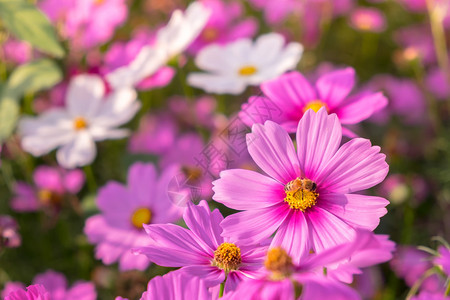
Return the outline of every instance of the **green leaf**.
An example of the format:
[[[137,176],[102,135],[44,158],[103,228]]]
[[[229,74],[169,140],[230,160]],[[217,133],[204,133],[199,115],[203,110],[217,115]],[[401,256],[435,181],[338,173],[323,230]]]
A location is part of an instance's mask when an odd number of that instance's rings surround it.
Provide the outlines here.
[[[49,59],[41,59],[20,66],[15,69],[10,76],[2,94],[15,99],[18,99],[26,93],[32,93],[50,88],[62,80],[63,75],[60,69],[56,63]]]
[[[6,28],[9,30],[19,39],[27,41],[36,48],[46,53],[54,56],[60,58],[64,56],[64,50],[58,40],[54,28],[44,14],[36,8],[36,6],[23,0],[0,0],[0,19]]]
[[[0,142],[1,142],[10,136],[14,130],[19,117],[20,108],[19,103],[20,98],[26,93],[31,93],[50,88],[62,80],[62,73],[57,64],[49,59],[42,59],[19,66],[15,69],[10,76],[6,84],[0,86]]]

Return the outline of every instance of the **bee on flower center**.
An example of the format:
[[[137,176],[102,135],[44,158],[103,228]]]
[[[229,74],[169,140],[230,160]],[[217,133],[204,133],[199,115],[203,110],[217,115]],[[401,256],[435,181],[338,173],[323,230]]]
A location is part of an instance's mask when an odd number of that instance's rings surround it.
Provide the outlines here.
[[[316,205],[317,199],[319,195],[316,191],[317,187],[316,183],[310,179],[297,177],[297,178],[287,183],[284,188],[284,191],[286,195],[284,201],[288,203],[291,209],[300,210],[304,212],[309,208]]]

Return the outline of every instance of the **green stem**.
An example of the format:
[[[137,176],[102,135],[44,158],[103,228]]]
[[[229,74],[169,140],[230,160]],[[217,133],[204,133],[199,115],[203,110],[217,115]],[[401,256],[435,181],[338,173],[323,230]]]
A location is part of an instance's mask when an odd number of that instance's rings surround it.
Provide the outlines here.
[[[225,285],[227,278],[228,274],[227,273],[224,280],[220,285],[219,298],[223,297]]]
[[[88,165],[83,168],[86,175],[87,180],[88,188],[90,192],[95,193],[97,189],[97,185],[94,174],[93,173],[91,165]]]
[[[447,280],[448,283],[447,286],[445,293],[445,295],[446,297],[450,295],[450,276]]]

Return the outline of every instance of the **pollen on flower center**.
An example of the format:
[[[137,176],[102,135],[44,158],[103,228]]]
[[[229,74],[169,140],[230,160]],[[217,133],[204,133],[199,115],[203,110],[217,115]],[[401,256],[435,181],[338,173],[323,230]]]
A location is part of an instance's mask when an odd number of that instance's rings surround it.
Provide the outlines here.
[[[310,101],[304,108],[303,110],[304,114],[307,110],[311,109],[317,113],[320,109],[320,108],[325,107],[328,111],[328,109],[325,103],[320,100],[317,99],[317,100]]]
[[[45,189],[42,189],[38,191],[37,195],[40,203],[44,205],[58,205],[61,201],[61,196],[49,190]]]
[[[288,203],[291,209],[295,209],[300,210],[304,212],[309,208],[313,207],[317,203],[317,199],[319,195],[316,191],[317,185],[312,181],[308,179],[302,179],[298,177],[287,184],[284,189],[286,197],[285,196],[284,201]]]
[[[227,273],[233,270],[237,270],[239,267],[242,261],[241,255],[241,251],[239,247],[232,243],[222,243],[217,249],[214,253],[214,260],[212,261],[212,265],[224,270]]]
[[[292,258],[288,255],[286,251],[280,247],[276,247],[269,250],[267,254],[267,259],[266,257],[265,265],[266,269],[272,272],[272,279],[276,280],[280,280],[285,278],[289,276],[293,271],[293,267]]]
[[[73,122],[75,130],[82,130],[86,128],[87,128],[88,125],[86,119],[82,117],[76,117]]]
[[[218,33],[217,29],[209,27],[204,29],[201,35],[204,40],[209,42],[214,41],[218,38],[219,33]]]
[[[140,208],[136,210],[135,210],[131,218],[132,225],[139,229],[143,228],[143,224],[149,224],[151,220],[152,216],[151,210],[147,208]]]
[[[255,66],[251,65],[247,65],[242,67],[239,69],[239,75],[244,76],[248,76],[252,75],[257,72],[257,68]]]

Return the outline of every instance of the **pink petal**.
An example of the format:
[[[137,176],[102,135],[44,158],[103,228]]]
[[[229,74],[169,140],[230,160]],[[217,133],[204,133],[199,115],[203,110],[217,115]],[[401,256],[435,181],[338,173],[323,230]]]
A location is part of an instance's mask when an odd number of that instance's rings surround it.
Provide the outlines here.
[[[354,194],[321,194],[318,201],[318,206],[327,210],[353,226],[364,228],[370,230],[374,230],[378,225],[381,217],[387,213],[385,206],[389,204],[389,201],[383,198],[378,197]]]
[[[325,168],[317,177],[316,183],[322,189],[337,193],[351,193],[369,188],[381,182],[387,175],[389,168],[385,160],[386,156],[380,153],[380,147],[376,146],[372,146],[370,140],[359,138],[355,138],[342,146],[336,153]]]
[[[350,241],[355,237],[355,229],[329,212],[317,206],[315,206],[307,211],[305,215],[310,231],[310,237],[312,240],[312,244],[315,252],[319,253],[331,247]]]
[[[283,184],[285,184],[294,179],[300,174],[298,159],[291,139],[286,131],[279,125],[271,121],[266,121],[264,125],[258,124],[254,124],[252,127],[252,133],[247,134],[247,144],[249,153],[255,162],[263,171]]]
[[[243,243],[252,242],[259,242],[273,234],[281,224],[282,224],[289,213],[290,207],[285,203],[281,203],[269,207],[241,212],[231,215],[225,218],[221,225],[224,231],[223,231],[222,236],[227,237],[232,237]]]
[[[347,102],[339,107],[334,111],[338,116],[342,124],[355,124],[360,122],[370,117],[374,113],[379,111],[387,106],[388,102],[387,98],[380,92],[372,94],[357,98],[350,102]]]
[[[137,248],[133,250],[134,253],[143,254],[147,256],[151,261],[161,266],[174,267],[179,267],[191,265],[195,265],[208,263],[208,257],[212,257],[213,253],[207,253],[200,247],[190,231],[177,225],[169,224],[154,224],[150,225],[144,225],[145,230],[151,238],[152,242],[149,246]]]
[[[128,199],[133,202],[136,203],[137,207],[144,207],[148,208],[154,197],[156,190],[156,183],[157,173],[155,168],[153,164],[149,163],[144,163],[138,162],[133,164],[130,168],[128,172],[128,189],[131,195]],[[159,199],[155,199],[155,202],[161,200]]]
[[[332,110],[340,104],[348,95],[351,91],[354,85],[355,81],[355,73],[354,69],[350,68],[343,69],[331,72],[324,75],[316,81],[316,87],[318,91],[319,95],[319,99],[327,104],[329,109]]]
[[[317,113],[310,109],[305,114],[298,124],[297,135],[297,151],[301,169],[306,177],[311,179],[315,179],[317,173],[325,167],[336,152],[341,142],[342,134],[341,126],[337,117],[335,114],[329,115],[328,114],[325,108],[321,108]]]
[[[222,229],[220,225],[223,219],[223,217],[217,208],[212,212],[211,212],[206,201],[202,200],[199,205],[195,205],[189,202],[188,207],[184,214],[183,218],[190,230],[196,237],[197,242],[202,245],[202,247],[205,251],[210,253],[215,251],[219,245],[223,242],[223,238],[219,235],[222,233]]]
[[[213,181],[214,200],[236,210],[247,210],[263,208],[273,205],[281,201],[284,197],[284,189],[283,185],[271,178],[253,171],[241,169],[233,169],[220,172],[220,179]]]
[[[303,283],[303,290],[301,299],[307,300],[312,299],[352,300],[361,300],[361,298],[355,290],[348,286],[340,282],[332,280],[326,277],[322,276],[310,276],[307,278],[303,278],[299,281]]]
[[[62,176],[61,171],[57,168],[50,167],[46,166],[40,166],[36,168],[36,169],[33,175],[34,182],[39,189],[46,189],[60,194],[64,194],[64,188],[62,180]]]
[[[280,226],[273,240],[272,239],[271,247],[280,246],[287,251],[292,258],[294,263],[298,264],[305,254],[309,254],[310,249],[311,249],[309,241],[309,231],[308,224],[306,220],[303,212],[294,210],[289,215],[284,222]]]

